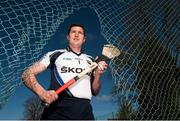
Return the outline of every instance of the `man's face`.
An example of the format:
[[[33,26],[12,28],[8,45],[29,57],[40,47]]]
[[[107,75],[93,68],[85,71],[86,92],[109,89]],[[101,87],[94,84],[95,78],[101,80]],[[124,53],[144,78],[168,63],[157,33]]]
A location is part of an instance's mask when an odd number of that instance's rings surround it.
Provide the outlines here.
[[[68,35],[67,36],[67,40],[69,41],[69,45],[75,47],[81,47],[82,45],[85,41],[84,31],[83,28],[82,28],[78,26],[73,26],[75,27],[72,27]]]

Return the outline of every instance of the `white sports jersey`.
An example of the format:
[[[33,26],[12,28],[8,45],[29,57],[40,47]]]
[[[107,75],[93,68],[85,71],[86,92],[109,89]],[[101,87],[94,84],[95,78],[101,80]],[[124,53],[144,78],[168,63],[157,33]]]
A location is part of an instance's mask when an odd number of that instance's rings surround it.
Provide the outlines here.
[[[55,53],[59,52],[60,53],[54,62],[54,66],[53,70],[51,67],[51,71],[53,89],[55,88],[57,89],[58,87],[63,85],[78,74],[79,73],[81,72],[88,66],[93,62],[93,59],[89,56],[83,53],[77,54],[70,49],[68,47],[67,51],[66,49],[62,50],[57,50],[50,52],[47,53],[40,61],[40,63],[44,64],[46,67],[50,67],[52,63],[51,60],[51,59]],[[91,73],[85,75],[72,85],[65,91],[70,95],[80,98],[91,99],[92,95],[91,88]],[[59,84],[61,85],[57,85],[57,82]],[[53,81],[57,81],[56,82],[53,82]],[[57,86],[54,86],[55,85]]]

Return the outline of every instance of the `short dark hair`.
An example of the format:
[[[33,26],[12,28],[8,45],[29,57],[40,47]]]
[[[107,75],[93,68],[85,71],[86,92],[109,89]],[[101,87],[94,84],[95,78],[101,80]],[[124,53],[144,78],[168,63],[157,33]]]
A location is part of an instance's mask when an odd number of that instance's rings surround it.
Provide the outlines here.
[[[77,26],[82,28],[84,32],[84,36],[85,34],[85,28],[82,24],[74,23],[69,26],[67,34],[69,35],[70,32],[72,27],[73,27]]]

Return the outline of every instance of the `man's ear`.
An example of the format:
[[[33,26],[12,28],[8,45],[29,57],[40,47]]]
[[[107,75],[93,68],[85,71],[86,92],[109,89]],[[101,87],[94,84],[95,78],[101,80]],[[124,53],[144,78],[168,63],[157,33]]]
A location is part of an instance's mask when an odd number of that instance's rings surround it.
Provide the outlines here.
[[[83,43],[84,42],[86,41],[86,36],[85,35]]]
[[[69,35],[66,36],[66,37],[69,42]]]

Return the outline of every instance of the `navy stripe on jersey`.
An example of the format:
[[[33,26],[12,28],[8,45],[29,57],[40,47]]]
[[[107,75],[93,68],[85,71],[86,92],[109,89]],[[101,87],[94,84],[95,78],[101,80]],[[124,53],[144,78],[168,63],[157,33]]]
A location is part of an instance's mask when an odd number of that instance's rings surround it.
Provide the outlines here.
[[[64,83],[61,77],[60,77],[60,75],[58,74],[57,68],[55,67],[52,70],[53,75],[52,75],[54,77],[54,80],[53,81],[55,81],[56,83],[58,83],[56,84],[58,86],[58,88],[64,85]],[[69,96],[73,96],[72,93],[69,91],[69,89],[65,89],[65,91]],[[57,84],[58,84],[58,85]]]
[[[55,74],[55,76],[57,80],[60,84],[61,86],[65,84],[64,83],[62,79],[59,75],[56,67],[54,68]]]

